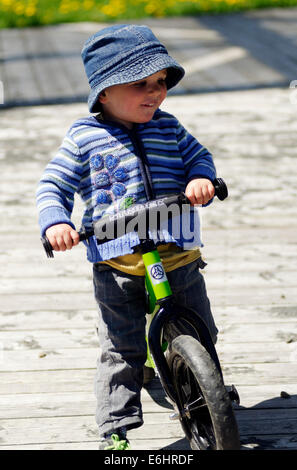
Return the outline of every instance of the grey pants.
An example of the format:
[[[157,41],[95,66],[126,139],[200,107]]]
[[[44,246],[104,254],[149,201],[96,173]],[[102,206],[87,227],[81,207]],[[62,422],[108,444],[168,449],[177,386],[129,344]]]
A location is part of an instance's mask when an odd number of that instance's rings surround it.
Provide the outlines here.
[[[95,391],[97,399],[96,419],[101,435],[111,432],[124,425],[128,429],[139,427],[143,424],[140,396],[143,380],[143,368],[147,355],[147,347],[145,339],[145,300],[144,277],[129,275],[103,264],[95,264],[93,270],[95,295],[99,308],[99,322],[98,331],[100,351],[97,363],[97,371],[95,379]],[[212,337],[215,343],[218,330],[215,325],[207,295],[203,276],[199,271],[199,265],[196,261],[166,274],[177,301],[181,305],[194,309],[206,322],[210,330]]]

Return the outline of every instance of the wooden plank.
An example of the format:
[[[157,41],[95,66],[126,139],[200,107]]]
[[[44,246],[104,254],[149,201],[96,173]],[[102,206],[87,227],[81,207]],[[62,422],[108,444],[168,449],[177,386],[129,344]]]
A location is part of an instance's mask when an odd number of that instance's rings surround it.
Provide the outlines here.
[[[33,349],[43,351],[53,351],[60,346],[63,348],[98,347],[99,345],[95,327],[92,328],[59,330],[42,330],[26,332],[19,331],[15,332],[6,331],[5,333],[0,332],[0,340],[3,347],[3,351],[15,350]]]
[[[216,24],[215,29],[224,35],[225,39],[232,41],[236,38],[236,43],[248,49],[252,53],[255,58],[259,60],[262,66],[266,66],[282,74],[284,78],[288,79],[294,75],[294,64],[295,50],[293,41],[289,41],[286,36],[278,33],[273,23],[268,28],[266,23],[264,28],[262,22],[256,23],[249,17],[240,16],[235,23],[232,18],[226,15],[219,25]],[[212,23],[212,18],[205,22],[210,27]],[[285,54],[281,53],[285,47]]]
[[[1,445],[16,445],[67,442],[80,442],[93,441],[99,438],[98,431],[93,417],[83,416],[76,416],[72,417],[12,419],[6,420],[0,420],[1,430],[0,429]],[[297,437],[296,430],[297,413],[293,414],[286,410],[253,410],[243,411],[237,410],[236,415],[241,437],[253,435],[251,434],[270,435],[272,427],[275,435],[289,435]],[[183,432],[179,423],[172,421],[163,413],[149,413],[144,415],[144,425],[137,429],[132,430],[128,433],[131,441],[136,440],[143,439],[147,436],[159,436],[166,432],[167,438],[182,439],[184,438]],[[30,433],[28,436],[28,429],[30,429]]]
[[[279,436],[273,435],[267,436],[269,435],[260,436],[248,436],[242,439],[242,443],[241,450],[269,450],[273,449],[284,450],[296,450],[296,436],[284,435]],[[132,441],[132,448],[134,451],[143,450],[165,450],[178,451],[191,450],[186,439],[181,439],[177,440],[173,439],[166,439],[162,438],[154,439],[151,438],[147,440],[142,439]],[[2,446],[0,450],[71,450],[98,450],[98,441],[90,442],[74,443],[62,443],[39,444],[18,445]]]
[[[93,390],[87,391],[70,392],[32,393],[20,393],[13,395],[1,395],[0,406],[0,413],[1,419],[43,417],[74,416],[86,416],[84,415],[94,416],[96,405],[96,398]],[[145,413],[154,413],[158,412],[171,413],[173,409],[172,405],[165,396],[160,382],[158,386],[150,389],[150,394],[147,389],[142,389],[141,399]]]
[[[187,451],[191,450],[189,445],[185,438],[180,439],[172,438],[165,438],[161,437],[155,438],[153,436],[148,439],[130,439],[131,446],[133,451],[144,450],[175,450],[180,451],[187,450]],[[70,442],[38,444],[18,445],[1,446],[1,450],[71,450],[98,450],[98,440],[95,441],[81,442],[76,442],[74,443]]]
[[[93,390],[95,371],[96,370],[90,366],[89,368],[79,369],[44,371],[22,371],[0,372],[1,394],[35,393],[53,392],[88,391]]]
[[[271,328],[271,338],[268,333],[266,338],[264,333],[253,339],[252,335],[248,336],[249,328],[242,329],[242,333],[235,336],[236,342],[218,341],[217,348],[219,354],[223,362],[293,362],[296,358],[296,333],[290,331],[290,328],[281,324],[274,337],[275,330]],[[10,331],[0,332],[0,341],[2,345],[3,355],[10,351],[36,350],[55,354],[55,351],[62,350],[69,348],[77,348],[82,351],[86,348],[94,348],[99,347],[96,326],[92,327],[65,329],[51,329],[28,331]],[[13,362],[14,355],[9,356]]]
[[[213,311],[219,330],[219,337],[220,344],[226,340],[230,343],[245,342],[260,342],[265,343],[273,341],[282,342],[289,344],[296,341],[297,335],[294,312],[295,312],[295,306],[275,307],[275,318],[269,311],[269,306],[265,314],[265,307],[262,306],[262,311],[256,307],[251,316],[251,308],[246,314],[245,309],[238,309],[233,306],[227,306],[223,307],[217,306]],[[0,323],[1,332],[0,337],[9,339],[11,335],[10,331],[23,331],[29,334],[30,330],[49,330],[56,329],[60,330],[67,329],[90,328],[97,324],[97,311],[92,309],[88,310],[74,310],[60,309],[56,311],[47,310],[38,312],[38,316],[35,311],[25,311],[9,312],[3,313]],[[257,328],[252,333],[254,323],[257,323]],[[234,311],[239,315],[234,316]],[[254,321],[255,317],[259,321]]]
[[[35,80],[34,74],[29,62],[26,59],[26,51],[21,36],[21,31],[17,28],[8,30],[0,31],[1,49],[1,56],[6,60],[3,65],[4,69],[4,104],[10,101],[29,100],[39,95],[38,85]]]
[[[67,309],[61,306],[56,310],[25,310],[2,312],[0,318],[0,331],[12,330],[15,331],[20,330],[25,331],[44,329],[54,329],[59,327],[59,329],[78,328],[83,328],[97,324],[97,320],[98,316],[96,308],[84,309],[80,310],[75,308]],[[288,330],[291,331],[291,324],[293,329],[295,328],[296,318],[296,305],[268,305],[253,305],[225,306],[219,305],[212,308],[215,319],[220,331],[219,336],[219,341],[224,340],[222,335],[225,327],[231,336],[232,333],[230,326],[232,319],[236,320],[236,325],[241,325],[241,328],[252,328],[252,325],[257,325],[256,331],[265,329],[267,324],[272,325],[280,325],[287,326]],[[284,336],[277,339],[285,340]],[[238,336],[234,338],[235,343]]]
[[[248,324],[253,324],[266,323],[277,324],[283,322],[296,322],[296,305],[292,304],[274,305],[268,303],[265,305],[247,305],[245,304],[237,306],[220,306],[215,309],[215,317],[221,324],[223,326],[229,323],[232,318],[236,319],[237,323],[241,325]]]
[[[223,289],[219,287],[208,289],[208,294],[213,306],[241,305],[243,303],[248,303],[251,305],[267,305],[268,297],[272,305],[284,305],[296,303],[295,287],[289,287],[285,286],[279,287],[265,287],[251,288],[248,286],[241,289],[233,289],[232,286],[227,286]],[[92,309],[96,309],[96,305],[92,293],[80,292],[72,292],[70,296],[68,292],[56,293],[47,293],[38,296],[34,296],[30,293],[26,293],[12,296],[10,295],[2,295],[2,300],[1,311],[5,312],[25,310],[41,310],[43,311],[50,308],[57,311],[61,308],[65,310],[71,310],[74,304],[80,311],[88,304]]]
[[[10,418],[8,419],[53,417],[66,416],[94,416],[96,405],[95,395],[91,390],[83,392],[72,392],[33,393],[6,395],[1,395],[0,402],[0,411],[1,419]]]
[[[222,345],[218,345],[217,349],[220,360],[223,364],[228,364],[245,363],[253,365],[257,363],[272,363],[279,364],[287,363],[292,364],[295,362],[297,353],[297,345],[288,345],[280,343],[264,343],[260,345],[259,343],[238,343],[233,345],[226,344],[226,348]]]
[[[70,277],[68,272],[68,276],[59,277],[47,278],[39,278],[38,283],[36,283],[36,278],[27,278],[23,280],[10,278],[5,277],[1,282],[0,293],[6,295],[27,293],[36,295],[40,294],[56,292],[84,292],[93,293],[93,283],[90,275],[85,277]]]
[[[88,96],[89,90],[88,81],[82,66],[81,57],[79,52],[83,43],[87,38],[87,33],[78,31],[74,36],[72,31],[66,31],[62,29],[51,29],[53,28],[47,30],[47,34],[50,41],[52,50],[56,51],[57,56],[60,56],[59,64],[63,69],[61,74],[66,78],[70,85],[67,95],[71,93],[73,97],[77,97]]]
[[[247,343],[251,342],[256,343],[260,343],[256,347],[260,347],[259,351],[266,348],[269,349],[270,345],[266,343],[274,342],[277,346],[281,342],[289,344],[295,349],[295,345],[290,344],[297,341],[297,327],[291,322],[280,322],[276,321],[269,323],[258,323],[257,328],[253,328],[253,323],[248,323],[242,324],[231,322],[223,321],[220,330],[220,342],[237,343]],[[288,347],[287,352],[291,351]]]
[[[88,336],[79,336],[79,340],[75,338],[67,345],[63,335],[59,337],[57,330],[50,330],[51,336],[44,339],[43,347],[41,347],[39,335],[34,336],[26,334],[20,337],[16,344],[1,340],[1,357],[0,372],[20,371],[65,370],[74,368],[78,369],[94,367],[99,351],[99,347],[96,334],[92,335],[90,340]],[[239,364],[247,363],[254,364],[272,363],[279,364],[291,364],[295,362],[297,351],[297,344],[275,343],[226,343],[219,341],[216,347],[221,362],[225,367],[240,363]],[[65,348],[59,348],[55,340],[57,336]],[[85,347],[85,342],[90,342],[90,347]],[[67,340],[70,332],[66,331]],[[81,329],[76,330],[80,333]]]
[[[296,383],[287,383],[284,381],[279,381],[279,383],[271,383],[267,384],[263,381],[261,384],[249,385],[236,385],[236,387],[240,396],[240,407],[247,408],[275,409],[276,408],[297,409]],[[283,392],[287,393],[286,398],[283,398]]]
[[[226,384],[234,383],[236,386],[245,385],[253,385],[259,383],[269,385],[279,384],[280,388],[284,384],[290,383],[295,385],[296,381],[296,369],[292,363],[254,363],[254,364],[243,362],[245,363],[237,363],[227,364],[221,363]]]
[[[30,371],[22,371],[0,372],[0,394],[49,393],[62,393],[71,391],[76,392],[93,391],[93,387],[95,374],[95,368],[90,365],[89,368],[79,369],[46,370]],[[258,383],[269,386],[278,384],[281,389],[287,384],[297,384],[297,369],[290,363],[257,363],[253,364],[245,363],[237,363],[235,364],[222,364],[225,382],[228,386],[233,383],[237,386],[251,386]]]
[[[296,450],[296,435],[286,434],[278,435],[274,434],[261,436],[261,434],[256,436],[252,435],[252,436],[247,435],[241,438],[241,450]],[[136,451],[141,450],[176,450],[180,451],[187,450],[187,451],[191,450],[188,443],[185,438],[176,440],[177,439],[156,438],[151,437],[150,439],[131,440],[132,450]],[[31,444],[23,445],[17,445],[1,446],[1,450],[78,450],[98,450],[98,441],[89,441],[74,443],[70,442],[62,443]],[[290,458],[290,454],[289,454],[283,458]]]
[[[70,277],[69,272],[66,272],[61,283],[61,276],[56,276],[48,277],[44,271],[44,276],[39,278],[38,283],[36,283],[36,275],[31,277],[28,276],[20,282],[19,278],[6,276],[1,280],[0,291],[1,294],[28,293],[37,294],[56,292],[92,292],[93,288],[91,265],[86,267],[86,275],[82,277],[82,273]],[[237,273],[230,271],[210,273],[206,271],[205,276],[208,288],[215,288],[218,286],[242,289],[246,286],[250,288],[260,289],[262,287],[266,289],[283,286],[290,287],[295,287],[294,278],[294,271],[279,271],[275,273],[271,270],[258,272],[243,272],[239,277]]]
[[[88,310],[71,310],[60,309],[56,310],[38,311],[38,315],[36,311],[25,311],[27,310],[2,313],[0,327],[2,331],[9,330],[17,330],[26,331],[37,330],[41,328],[46,329],[55,329],[57,326],[62,329],[73,328],[85,328],[97,324],[97,319],[98,315],[96,310],[92,309]]]
[[[56,348],[52,349],[34,348],[35,340],[30,337],[26,337],[24,341],[27,339],[27,344],[33,346],[33,349],[27,350],[23,348],[11,351],[5,349],[1,351],[2,360],[0,364],[0,372],[23,371],[48,371],[59,370],[91,368],[96,367],[96,362],[99,352],[99,345],[94,348],[68,348],[62,349]],[[6,347],[5,342],[2,342],[3,348]]]
[[[0,431],[1,445],[16,444],[29,444],[67,442],[78,442],[93,441],[99,438],[97,427],[94,417],[84,416],[72,416],[74,417],[13,419],[5,420],[0,419]],[[142,439],[148,436],[162,436],[166,428],[166,438],[182,439],[184,435],[179,422],[169,420],[169,416],[163,413],[152,413],[143,415],[145,424],[141,427],[129,432],[129,438],[134,439]]]
[[[96,404],[96,399],[93,390],[87,391],[70,392],[32,393],[20,393],[13,395],[1,395],[0,404],[0,413],[1,419],[44,417],[75,416],[94,416]],[[294,414],[297,408],[296,383],[243,386],[238,386],[237,389],[239,393],[241,402],[239,406],[235,405],[235,409],[246,410],[251,408],[256,409],[291,409]],[[141,399],[145,413],[160,413],[169,414],[173,411],[173,406],[165,396],[161,384],[154,378],[154,385],[143,389],[141,395]],[[281,393],[286,392],[289,398],[282,398]]]
[[[249,409],[247,410],[237,410],[235,412],[240,434],[242,436],[249,434],[271,434],[271,428],[277,434],[289,434],[297,436],[296,429],[297,413],[296,409],[272,409],[268,410],[254,409]]]
[[[48,293],[39,296],[35,296],[31,294],[23,294],[12,296],[6,295],[8,296],[2,295],[1,304],[2,302],[1,309],[4,313],[14,311],[25,311],[29,310],[34,311],[49,309],[49,308],[58,312],[60,308],[70,310],[74,305],[79,309],[83,309],[87,304],[91,309],[96,309],[96,302],[91,293],[76,293],[72,292],[71,296],[67,293],[48,294]]]
[[[254,435],[246,435],[240,438],[242,443],[241,450],[280,450],[287,450],[292,451],[297,449],[297,436],[294,434],[287,434],[283,433],[279,435],[275,434],[268,434],[264,435],[260,434]],[[289,454],[283,456],[285,460],[290,459],[291,455]],[[270,453],[270,457],[274,457],[273,453]]]
[[[83,328],[97,324],[98,313],[95,309],[85,310],[79,310],[73,309],[67,310],[60,308],[56,310],[37,311],[39,312],[28,310],[4,312],[3,311],[0,317],[0,331],[11,330],[16,331],[18,330],[27,331],[43,329],[54,329],[58,327],[61,329],[76,328]]]

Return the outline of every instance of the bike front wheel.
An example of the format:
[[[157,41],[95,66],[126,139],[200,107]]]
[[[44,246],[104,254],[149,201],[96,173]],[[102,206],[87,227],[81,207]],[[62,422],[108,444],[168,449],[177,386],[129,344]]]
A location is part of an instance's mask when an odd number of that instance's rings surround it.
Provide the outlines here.
[[[235,450],[240,448],[239,435],[237,425],[230,398],[224,384],[223,379],[210,356],[203,346],[193,337],[186,335],[180,335],[172,341],[168,360],[177,400],[180,422],[193,450]]]

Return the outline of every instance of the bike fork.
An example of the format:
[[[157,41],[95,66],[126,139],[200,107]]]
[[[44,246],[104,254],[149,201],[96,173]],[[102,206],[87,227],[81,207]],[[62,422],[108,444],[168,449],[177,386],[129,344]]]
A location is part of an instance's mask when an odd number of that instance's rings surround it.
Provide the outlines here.
[[[166,306],[161,306],[159,310],[156,313],[151,323],[148,335],[148,339],[149,347],[155,363],[162,385],[166,393],[171,400],[176,404],[176,396],[174,388],[172,383],[170,370],[167,362],[164,355],[160,339],[162,330],[165,323],[171,314],[171,311],[167,310]]]

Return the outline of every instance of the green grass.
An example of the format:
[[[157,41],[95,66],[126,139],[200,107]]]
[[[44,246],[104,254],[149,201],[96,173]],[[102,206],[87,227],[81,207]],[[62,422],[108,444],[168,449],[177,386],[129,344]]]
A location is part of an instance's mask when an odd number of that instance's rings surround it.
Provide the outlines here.
[[[297,6],[297,0],[0,0],[0,28],[13,27],[35,26],[71,22],[85,21],[106,22],[139,19],[147,17],[157,17],[170,16],[212,14],[241,11],[251,9],[273,7],[284,7]]]

